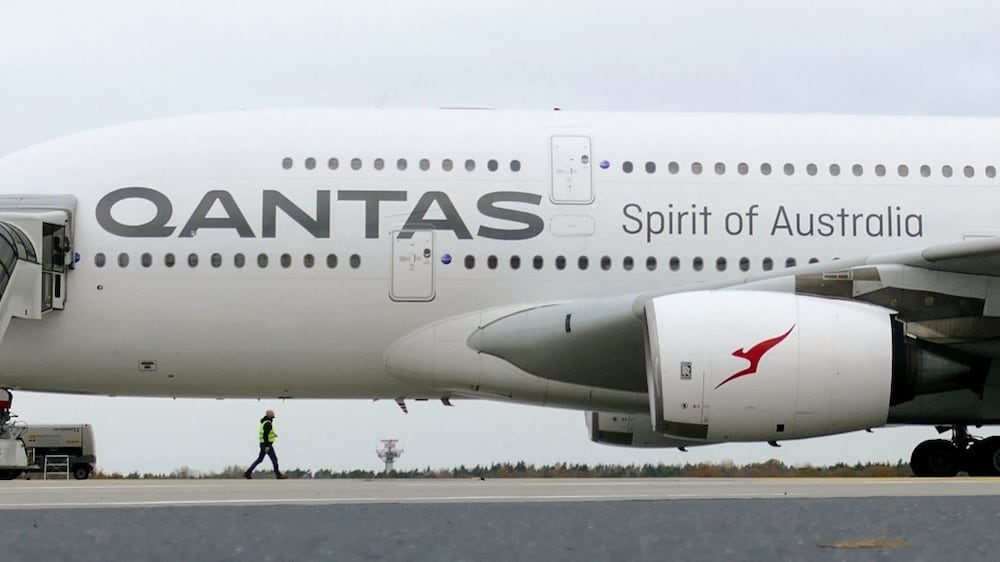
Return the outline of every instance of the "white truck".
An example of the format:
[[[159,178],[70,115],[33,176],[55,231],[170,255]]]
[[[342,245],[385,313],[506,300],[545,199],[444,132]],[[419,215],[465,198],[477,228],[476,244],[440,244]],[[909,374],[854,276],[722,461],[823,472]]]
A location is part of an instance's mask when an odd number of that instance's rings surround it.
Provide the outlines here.
[[[12,480],[27,472],[52,472],[69,473],[79,480],[90,478],[96,464],[95,443],[93,429],[89,424],[28,424],[22,421],[13,421],[10,411],[11,397],[9,391],[0,388],[0,480]]]
[[[62,472],[66,470],[80,481],[89,478],[95,468],[96,454],[93,427],[88,424],[65,424],[61,425],[41,424],[28,424],[20,435],[25,447],[27,460],[31,466],[28,472],[45,471],[47,460],[49,465],[49,472],[53,472],[53,466],[58,466],[57,471]]]

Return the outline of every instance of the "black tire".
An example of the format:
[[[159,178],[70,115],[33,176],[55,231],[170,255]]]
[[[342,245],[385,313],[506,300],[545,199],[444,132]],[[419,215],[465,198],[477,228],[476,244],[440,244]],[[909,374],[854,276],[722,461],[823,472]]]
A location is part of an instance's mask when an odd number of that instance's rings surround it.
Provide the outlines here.
[[[23,470],[9,469],[0,470],[0,480],[12,480],[18,478],[22,474]]]
[[[89,478],[91,474],[91,468],[86,465],[77,465],[73,467],[73,475],[76,480],[85,480]]]
[[[948,440],[929,440],[921,443],[915,448],[911,456],[911,469],[916,477],[951,477],[957,475],[961,467],[962,453]]]
[[[976,442],[969,448],[969,469],[968,471],[971,476],[990,476],[995,477],[1000,476],[1000,437],[994,436]]]

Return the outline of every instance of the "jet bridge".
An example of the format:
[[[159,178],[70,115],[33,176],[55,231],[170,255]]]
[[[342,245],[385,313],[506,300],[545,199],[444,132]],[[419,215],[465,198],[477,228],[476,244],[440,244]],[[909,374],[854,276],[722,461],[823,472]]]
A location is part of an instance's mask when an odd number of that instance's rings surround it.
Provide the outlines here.
[[[3,336],[12,318],[39,319],[51,311],[64,309],[67,301],[67,274],[73,263],[72,238],[76,198],[71,196],[1,196],[0,201],[0,340]]]

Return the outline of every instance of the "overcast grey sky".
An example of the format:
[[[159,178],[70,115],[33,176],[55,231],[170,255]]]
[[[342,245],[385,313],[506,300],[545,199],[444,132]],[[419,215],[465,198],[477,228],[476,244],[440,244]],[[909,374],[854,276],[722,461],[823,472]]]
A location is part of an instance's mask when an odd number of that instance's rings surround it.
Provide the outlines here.
[[[223,110],[287,107],[432,107],[470,103],[506,109],[587,109],[644,111],[800,112],[897,114],[1000,115],[1000,5],[989,1],[786,1],[618,2],[509,0],[505,2],[453,1],[398,2],[262,1],[223,2],[181,0],[160,3],[58,0],[41,3],[7,2],[0,13],[0,154],[71,132],[126,121]],[[285,468],[378,468],[374,450],[380,438],[399,437],[405,448],[399,469],[506,461],[612,463],[781,460],[807,463],[908,458],[914,444],[935,434],[931,428],[894,429],[785,444],[779,451],[763,444],[710,446],[684,453],[673,450],[636,451],[590,444],[581,413],[488,403],[461,402],[451,409],[436,403],[417,403],[405,417],[392,402],[182,400],[53,396],[21,392],[15,396],[15,411],[29,422],[89,422],[96,426],[102,469],[168,472],[183,465],[210,471],[255,458],[257,421],[266,407],[277,409],[278,450]]]

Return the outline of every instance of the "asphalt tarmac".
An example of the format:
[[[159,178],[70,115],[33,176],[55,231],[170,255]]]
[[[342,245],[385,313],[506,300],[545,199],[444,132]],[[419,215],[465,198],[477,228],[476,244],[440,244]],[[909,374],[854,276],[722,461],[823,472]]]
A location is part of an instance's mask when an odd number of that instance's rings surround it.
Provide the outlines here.
[[[997,560],[1000,553],[1000,479],[823,479],[419,480],[340,480],[26,481],[0,482],[0,559],[13,561],[70,558],[74,560],[456,560],[482,561],[547,560]]]

